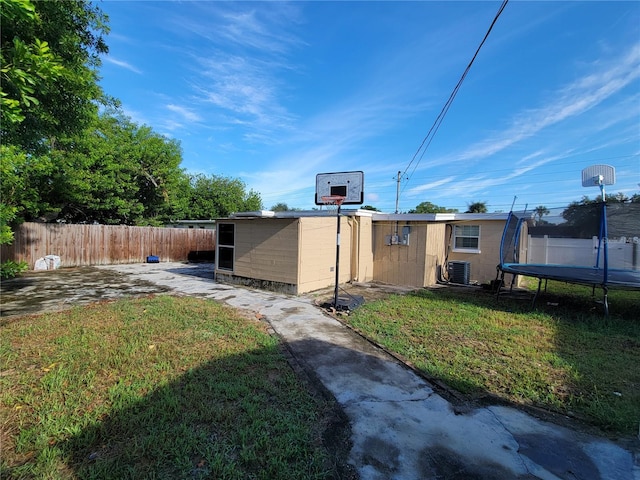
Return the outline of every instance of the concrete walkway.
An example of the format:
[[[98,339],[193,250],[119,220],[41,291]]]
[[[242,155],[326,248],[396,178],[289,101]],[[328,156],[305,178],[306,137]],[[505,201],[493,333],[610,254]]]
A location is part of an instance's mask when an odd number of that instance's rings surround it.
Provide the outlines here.
[[[214,283],[212,266],[200,264],[161,263],[107,266],[98,269],[123,273],[135,284],[153,283],[162,290],[214,299],[238,308],[247,309],[263,315],[287,344],[299,363],[319,379],[335,397],[351,422],[353,446],[348,459],[363,480],[394,479],[571,479],[640,480],[640,441],[632,447],[624,448],[610,441],[539,420],[516,409],[502,406],[491,406],[460,411],[435,392],[431,386],[411,370],[362,338],[315,306],[312,297],[294,297]]]

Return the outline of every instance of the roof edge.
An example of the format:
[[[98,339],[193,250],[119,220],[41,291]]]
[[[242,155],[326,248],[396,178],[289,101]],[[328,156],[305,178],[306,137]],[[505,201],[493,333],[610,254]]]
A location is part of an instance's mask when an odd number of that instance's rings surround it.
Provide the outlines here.
[[[495,213],[438,213],[416,214],[402,213],[404,214],[389,214],[375,213],[373,216],[373,221],[421,221],[436,222],[459,221],[502,220],[506,220],[509,213],[499,212]]]

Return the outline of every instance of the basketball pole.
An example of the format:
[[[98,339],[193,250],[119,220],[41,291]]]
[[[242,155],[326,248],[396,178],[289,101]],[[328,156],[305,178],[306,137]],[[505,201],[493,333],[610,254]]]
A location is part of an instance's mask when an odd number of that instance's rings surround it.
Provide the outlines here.
[[[338,201],[337,211],[336,218],[337,225],[336,246],[336,253],[335,276],[334,299],[334,308],[337,312],[338,306],[338,296],[339,274],[340,245],[340,233],[341,229],[340,220],[341,201]]]

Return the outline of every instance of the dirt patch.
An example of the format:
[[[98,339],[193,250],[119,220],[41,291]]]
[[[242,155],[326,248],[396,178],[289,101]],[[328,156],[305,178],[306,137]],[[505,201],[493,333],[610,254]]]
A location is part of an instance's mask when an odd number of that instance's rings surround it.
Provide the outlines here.
[[[168,292],[169,288],[156,285],[146,281],[134,280],[129,276],[110,270],[87,267],[79,267],[39,272],[28,272],[16,278],[2,281],[0,285],[0,296],[2,300],[0,307],[0,317],[11,317],[37,314],[49,311],[59,311],[71,308],[77,305],[85,305],[96,302],[126,297],[133,297]]]
[[[341,299],[347,299],[351,297],[362,297],[365,302],[371,302],[376,300],[383,299],[395,294],[402,295],[419,289],[412,287],[392,285],[376,282],[368,283],[353,283],[340,285],[338,291],[338,297]],[[331,303],[335,298],[335,287],[323,289],[308,294],[314,301],[315,305],[321,305],[325,303]]]

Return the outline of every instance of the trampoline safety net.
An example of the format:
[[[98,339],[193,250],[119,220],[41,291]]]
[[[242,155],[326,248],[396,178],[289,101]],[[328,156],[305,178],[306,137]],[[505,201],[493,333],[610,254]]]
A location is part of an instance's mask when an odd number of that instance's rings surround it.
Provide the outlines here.
[[[564,208],[550,209],[542,207],[526,212],[511,212],[505,226],[500,249],[500,269],[510,273],[595,285],[606,285],[627,288],[640,288],[640,203],[595,202],[582,204],[574,203]]]

